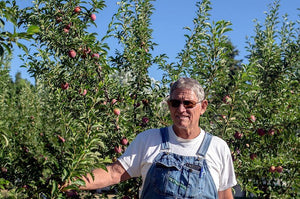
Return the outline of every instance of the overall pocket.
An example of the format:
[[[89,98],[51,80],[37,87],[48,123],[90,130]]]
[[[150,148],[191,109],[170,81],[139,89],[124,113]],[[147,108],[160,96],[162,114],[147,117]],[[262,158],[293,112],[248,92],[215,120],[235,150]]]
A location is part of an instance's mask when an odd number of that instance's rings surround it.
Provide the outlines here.
[[[187,187],[180,180],[180,178],[182,170],[181,166],[176,163],[176,161],[173,161],[171,157],[166,161],[165,159],[157,161],[152,167],[151,170],[151,185],[153,186],[153,190],[157,193],[161,195],[167,196],[171,196],[178,195],[175,193],[177,193],[179,189],[186,189]]]

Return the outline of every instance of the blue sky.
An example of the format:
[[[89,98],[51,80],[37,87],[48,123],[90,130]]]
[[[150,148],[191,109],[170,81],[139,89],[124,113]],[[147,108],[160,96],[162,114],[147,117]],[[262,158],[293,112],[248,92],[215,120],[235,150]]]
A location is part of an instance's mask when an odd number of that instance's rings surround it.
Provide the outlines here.
[[[180,51],[184,47],[185,41],[184,34],[189,33],[182,28],[186,26],[193,27],[193,22],[192,21],[195,16],[197,0],[157,0],[153,2],[155,10],[152,16],[153,42],[157,43],[154,53],[155,55],[165,53],[169,58],[169,62],[177,62],[175,58]],[[266,15],[265,12],[269,10],[268,7],[274,0],[211,0],[212,4],[211,17],[212,21],[224,20],[231,21],[233,30],[227,34],[233,44],[240,53],[238,59],[243,59],[246,54],[245,48],[246,44],[246,36],[250,37],[254,35],[254,19],[263,24]],[[97,14],[96,25],[97,23],[97,31],[100,37],[106,32],[107,26],[110,21],[112,16],[117,10],[116,0],[106,0],[106,7]],[[300,0],[280,0],[280,17],[286,13],[289,15],[288,19],[294,21],[300,18],[299,17],[300,11],[296,10],[300,7]],[[17,53],[22,53],[19,49],[15,48],[14,51],[14,57],[11,67],[11,76],[14,77],[16,72],[21,72],[22,77],[32,82],[34,81],[27,72],[27,69],[18,67],[23,64],[17,57]],[[155,67],[151,67],[148,74],[156,79],[160,80],[163,74]],[[22,4],[26,4],[32,0],[22,0]],[[112,47],[114,44],[110,44]]]

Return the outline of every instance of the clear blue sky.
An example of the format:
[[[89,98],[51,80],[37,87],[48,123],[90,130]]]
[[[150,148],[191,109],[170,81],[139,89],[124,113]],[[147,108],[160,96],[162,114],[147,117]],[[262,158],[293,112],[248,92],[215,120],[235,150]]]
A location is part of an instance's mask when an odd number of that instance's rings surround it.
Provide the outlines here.
[[[153,41],[159,45],[155,47],[154,54],[160,54],[165,53],[169,58],[169,62],[176,62],[175,58],[180,51],[184,47],[185,41],[184,34],[189,33],[182,28],[186,26],[192,27],[193,25],[192,21],[195,16],[196,8],[196,0],[156,0],[154,3],[155,10],[152,16]],[[240,53],[239,59],[243,59],[246,54],[245,48],[246,44],[246,36],[254,36],[254,19],[263,24],[266,15],[264,12],[269,10],[268,7],[274,0],[211,0],[212,4],[211,17],[213,21],[223,20],[231,21],[233,30],[227,34],[235,47]],[[106,32],[107,26],[110,21],[112,16],[117,10],[116,0],[106,0],[106,7],[97,14],[96,25],[97,23],[97,31],[100,37]],[[280,0],[280,17],[287,13],[289,16],[289,20],[299,20],[300,11],[296,10],[300,7],[300,0]],[[23,78],[25,78],[32,82],[35,81],[28,74],[26,69],[18,67],[22,64],[16,57],[12,62],[11,71],[11,76],[14,77],[16,72],[21,72]],[[160,80],[162,76],[161,72],[155,67],[151,67],[149,71],[150,76],[154,77],[155,79]],[[25,5],[32,0],[21,0],[22,4]],[[16,47],[14,54],[15,58],[20,51]]]

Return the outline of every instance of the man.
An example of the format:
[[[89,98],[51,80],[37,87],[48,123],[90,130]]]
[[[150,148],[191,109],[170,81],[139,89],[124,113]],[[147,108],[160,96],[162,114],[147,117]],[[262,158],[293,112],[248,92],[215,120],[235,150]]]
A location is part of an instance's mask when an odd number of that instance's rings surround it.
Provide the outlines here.
[[[141,198],[145,199],[164,198],[210,198],[233,199],[231,188],[236,184],[236,180],[232,161],[230,151],[225,141],[202,130],[199,126],[199,118],[206,110],[208,103],[205,99],[204,91],[200,84],[195,80],[190,78],[181,78],[171,86],[168,105],[173,123],[173,125],[162,129],[151,129],[137,135],[136,139],[131,143],[123,155],[115,162],[107,167],[107,171],[100,169],[93,170],[94,180],[89,174],[83,179],[86,183],[86,187],[79,187],[83,190],[91,190],[101,188],[124,181],[132,177],[137,177],[142,176],[143,182],[141,193]]]

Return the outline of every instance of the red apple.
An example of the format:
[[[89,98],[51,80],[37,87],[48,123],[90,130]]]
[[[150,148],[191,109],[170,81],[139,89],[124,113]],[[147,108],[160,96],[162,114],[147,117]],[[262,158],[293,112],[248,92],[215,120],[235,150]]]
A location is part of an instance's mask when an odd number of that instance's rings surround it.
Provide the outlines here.
[[[277,166],[276,169],[277,172],[280,173],[283,171],[283,167],[281,166]]]
[[[3,167],[1,169],[2,174],[3,173],[7,173],[7,168]]]
[[[275,134],[275,130],[274,129],[270,129],[268,132],[269,135],[273,136]]]
[[[80,89],[78,90],[80,91],[78,91],[81,96],[85,96],[87,94],[87,90],[85,88],[84,90]]]
[[[269,169],[269,173],[270,172],[272,173],[276,171],[276,167],[272,165]]]
[[[142,120],[143,123],[146,124],[149,122],[149,118],[147,117],[143,117]]]
[[[257,130],[258,135],[263,136],[266,134],[265,130],[260,128]]]
[[[72,25],[72,23],[70,23],[65,26],[66,29],[70,29]]]
[[[96,15],[95,14],[91,14],[90,17],[92,21],[95,21],[96,19]]]
[[[75,58],[76,54],[76,51],[74,50],[70,50],[68,53],[69,57],[74,58]]]
[[[250,123],[254,123],[256,121],[256,117],[254,115],[250,115],[250,117],[248,119]]]
[[[121,146],[116,146],[115,145],[114,150],[116,153],[121,153],[122,151],[122,150]]]
[[[227,104],[229,104],[232,100],[230,96],[228,95],[227,95],[223,97],[223,102]]]
[[[62,136],[58,135],[57,136],[60,140],[60,141],[64,143],[65,141],[65,140]]]
[[[122,138],[121,143],[123,145],[127,145],[128,144],[128,140],[126,138]]]
[[[62,83],[61,86],[62,89],[65,90],[69,88],[69,84],[67,83]]]
[[[113,111],[115,115],[118,115],[116,116],[120,115],[120,109],[119,108],[115,108]]]
[[[253,154],[250,154],[250,159],[253,160],[258,157],[257,156],[255,153],[251,153]]]
[[[111,104],[112,105],[113,105],[118,101],[116,99],[112,99]]]
[[[69,29],[65,28],[62,30],[66,33],[69,33]]]
[[[237,139],[241,139],[243,136],[243,134],[237,131],[236,132],[234,135],[235,138]]]
[[[144,105],[148,105],[149,103],[150,102],[146,99],[143,99],[142,102]]]
[[[80,6],[78,6],[74,8],[74,12],[76,13],[80,13],[81,9]]]
[[[90,48],[86,48],[84,51],[84,53],[88,54],[91,53],[91,49]]]
[[[66,192],[67,198],[76,198],[78,195],[77,191],[73,190],[70,190]]]
[[[57,24],[58,23],[62,22],[62,17],[57,17],[56,20]]]
[[[99,54],[95,53],[93,53],[92,56],[92,58],[99,59]]]

